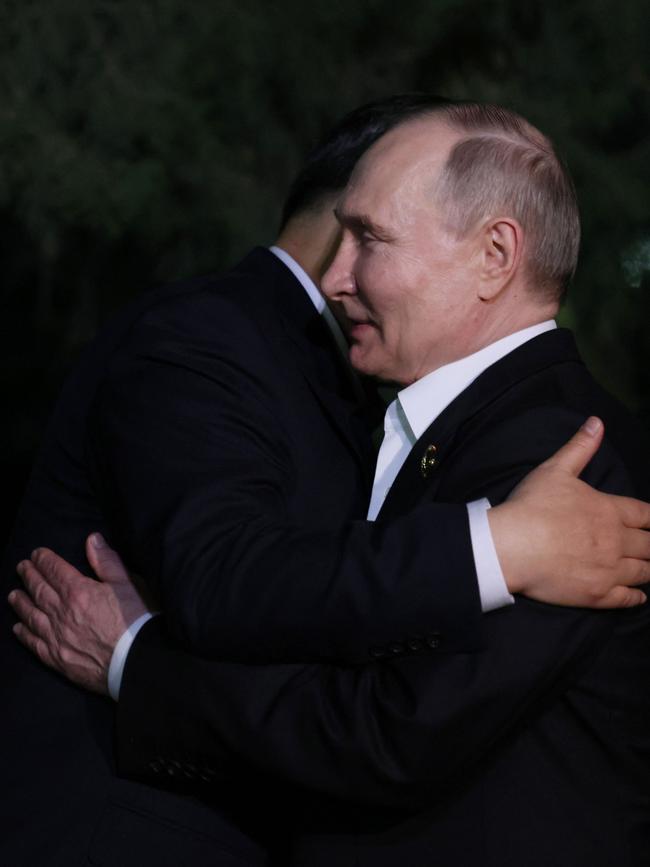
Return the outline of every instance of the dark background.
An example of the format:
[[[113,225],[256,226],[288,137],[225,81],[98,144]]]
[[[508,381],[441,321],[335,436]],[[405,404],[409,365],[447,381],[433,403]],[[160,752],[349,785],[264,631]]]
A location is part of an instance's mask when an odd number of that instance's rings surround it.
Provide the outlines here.
[[[310,4],[300,0],[142,0],[0,0],[0,118],[1,390],[4,423],[0,427],[3,490],[11,512],[21,490],[45,420],[68,367],[110,312],[149,285],[226,267],[252,244],[272,242],[283,194],[305,151],[325,128],[350,107],[392,92],[419,89],[503,103],[520,111],[554,138],[575,177],[582,208],[584,238],[579,274],[561,318],[576,330],[582,350],[598,378],[647,421],[650,417],[647,329],[650,310],[650,13],[648,0],[355,0]]]

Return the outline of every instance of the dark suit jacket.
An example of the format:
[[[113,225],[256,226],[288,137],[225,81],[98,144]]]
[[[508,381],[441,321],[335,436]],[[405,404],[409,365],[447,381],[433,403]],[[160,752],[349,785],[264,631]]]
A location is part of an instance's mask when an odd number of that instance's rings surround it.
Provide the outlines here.
[[[207,278],[149,293],[117,317],[92,345],[65,388],[44,442],[5,561],[4,590],[15,584],[14,565],[37,545],[48,545],[87,572],[82,543],[89,530],[102,529],[162,600],[178,638],[228,660],[306,659],[365,659],[413,631],[442,632],[463,646],[473,634],[480,615],[464,507],[423,508],[419,516],[381,534],[354,518],[363,517],[372,466],[366,421],[355,402],[349,376],[319,315],[289,271],[269,251],[257,250],[223,279]],[[264,864],[267,833],[264,814],[257,815],[250,789],[243,792],[247,808],[237,813],[238,787],[233,783],[217,794],[213,810],[193,800],[117,779],[111,758],[112,703],[77,690],[41,666],[12,638],[10,610],[2,610],[2,733],[5,794],[0,822],[0,862],[15,865],[129,864]],[[425,528],[440,536],[441,564],[433,564],[425,540]],[[410,576],[409,593],[402,592],[403,575]]]
[[[170,764],[198,768],[207,785],[217,789],[247,770],[243,760],[303,790],[295,811],[294,864],[375,867],[424,863],[489,867],[631,867],[650,863],[650,609],[604,612],[552,607],[520,598],[514,606],[483,617],[482,648],[473,652],[410,656],[408,642],[394,648],[399,658],[360,667],[327,666],[237,667],[196,660],[173,649],[160,622],[152,621],[135,642],[127,665],[118,714],[122,771],[149,779],[163,776]],[[380,518],[394,520],[425,500],[466,501],[485,494],[498,503],[526,472],[562,444],[590,412],[604,418],[608,439],[585,476],[603,489],[650,497],[647,437],[624,410],[595,384],[580,360],[569,332],[557,331],[540,336],[492,366],[449,406],[417,443],[387,499]],[[427,445],[437,445],[438,464],[425,479],[419,463]],[[310,801],[306,792],[319,791],[324,798]],[[431,557],[437,556],[437,541],[430,539]]]

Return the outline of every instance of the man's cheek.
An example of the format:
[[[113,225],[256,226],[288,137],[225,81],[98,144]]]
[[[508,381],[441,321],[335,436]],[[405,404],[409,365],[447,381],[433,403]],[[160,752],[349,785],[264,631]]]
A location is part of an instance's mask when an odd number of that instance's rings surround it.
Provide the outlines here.
[[[367,373],[374,373],[378,365],[381,365],[386,353],[379,334],[375,328],[370,328],[366,327],[363,334],[358,339],[353,341],[350,350],[350,361],[353,366],[357,367]]]

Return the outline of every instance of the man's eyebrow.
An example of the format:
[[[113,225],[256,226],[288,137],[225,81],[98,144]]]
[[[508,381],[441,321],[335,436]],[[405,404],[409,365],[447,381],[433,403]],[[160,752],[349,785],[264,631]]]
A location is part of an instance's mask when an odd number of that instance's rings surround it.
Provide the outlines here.
[[[390,240],[391,236],[389,231],[375,222],[365,214],[360,214],[345,212],[338,207],[334,209],[334,214],[341,226],[347,228],[356,233],[368,232],[376,238],[380,240]]]

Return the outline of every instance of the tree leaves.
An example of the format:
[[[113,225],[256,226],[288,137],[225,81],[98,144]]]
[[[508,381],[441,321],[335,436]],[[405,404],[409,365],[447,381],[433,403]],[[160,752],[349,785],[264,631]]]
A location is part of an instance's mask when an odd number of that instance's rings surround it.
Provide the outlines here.
[[[648,260],[636,253],[650,239],[650,20],[644,0],[527,0],[389,0],[307,4],[293,0],[263,4],[254,0],[142,0],[136,4],[103,0],[0,0],[0,246],[4,269],[2,333],[5,349],[4,384],[13,397],[10,412],[22,419],[14,447],[23,450],[24,462],[47,405],[75,351],[110,311],[147,285],[224,267],[251,244],[272,242],[284,193],[304,153],[326,127],[352,106],[394,91],[421,89],[500,102],[514,107],[553,136],[575,175],[583,214],[584,238],[580,269],[565,315],[575,326],[582,346],[605,383],[650,419],[647,383]]]

